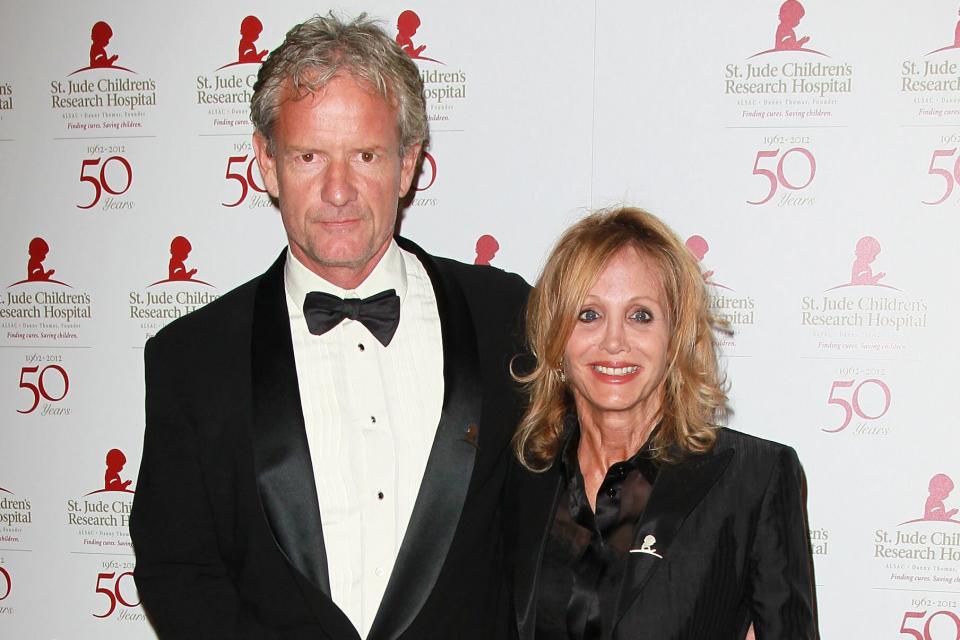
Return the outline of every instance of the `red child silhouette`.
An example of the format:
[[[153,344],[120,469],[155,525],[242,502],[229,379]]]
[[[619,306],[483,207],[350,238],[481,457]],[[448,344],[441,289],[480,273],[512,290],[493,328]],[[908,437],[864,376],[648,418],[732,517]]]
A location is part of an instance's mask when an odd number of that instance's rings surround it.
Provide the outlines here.
[[[242,20],[240,27],[241,38],[239,43],[238,52],[238,63],[260,63],[269,52],[265,49],[257,51],[255,43],[261,34],[263,29],[262,23],[256,16],[250,15]]]
[[[421,21],[417,13],[411,10],[405,10],[398,16],[397,23],[397,28],[398,32],[395,40],[402,50],[408,54],[410,58],[417,60],[422,60],[440,63],[440,61],[429,57],[423,56],[422,52],[426,49],[426,45],[415,46],[412,39],[421,25]]]
[[[855,252],[856,258],[852,267],[851,284],[858,285],[876,285],[886,274],[885,272],[873,273],[870,265],[876,258],[880,251],[880,244],[874,237],[868,236],[864,236],[857,241]]]
[[[187,270],[184,261],[188,257],[192,247],[188,239],[182,236],[176,236],[171,242],[170,249],[171,257],[169,263],[169,272],[168,276],[170,281],[190,281],[197,272],[197,268]]]
[[[416,60],[425,49],[427,45],[421,45],[415,48],[412,38],[422,23],[417,13],[411,10],[405,10],[399,16],[397,22],[398,33],[396,37],[396,41],[403,51]]]
[[[924,520],[931,520],[942,521],[951,520],[958,512],[957,508],[947,510],[943,501],[951,492],[954,488],[954,484],[950,478],[945,474],[936,474],[930,479],[928,489],[929,495],[925,502],[924,515]]]
[[[40,237],[35,237],[30,242],[28,248],[29,258],[27,268],[28,273],[27,278],[28,281],[51,281],[51,276],[55,273],[55,269],[44,270],[43,263],[49,251],[49,247],[46,241]]]
[[[703,261],[706,254],[709,250],[709,246],[706,240],[702,236],[694,235],[687,238],[685,245],[692,255],[697,259],[698,263]],[[715,271],[709,271],[704,271],[702,275],[704,282],[709,282]]]
[[[490,265],[500,247],[496,239],[491,235],[486,234],[479,237],[476,244],[476,256],[474,264],[479,265]]]
[[[786,0],[781,6],[779,13],[780,22],[776,30],[774,51],[789,50],[801,50],[810,39],[807,35],[797,40],[794,28],[798,26],[805,13],[803,6],[798,0]]]
[[[90,50],[90,68],[108,68],[114,66],[114,62],[118,59],[118,55],[107,56],[106,47],[113,35],[113,32],[109,24],[103,21],[99,21],[92,26],[91,35],[92,44]]]
[[[123,468],[126,463],[126,458],[122,451],[118,449],[111,449],[106,456],[106,469],[104,479],[104,491],[127,491],[132,481],[128,480],[122,481],[119,473]]]

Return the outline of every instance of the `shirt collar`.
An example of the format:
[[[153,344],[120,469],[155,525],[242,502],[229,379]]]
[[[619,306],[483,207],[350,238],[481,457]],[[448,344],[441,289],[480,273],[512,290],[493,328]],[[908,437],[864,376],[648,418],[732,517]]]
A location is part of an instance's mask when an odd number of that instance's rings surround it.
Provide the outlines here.
[[[578,457],[578,452],[580,437],[580,423],[575,413],[569,413],[564,420],[564,430],[563,441],[558,459],[561,472],[566,483],[580,476],[580,467]],[[648,480],[652,484],[656,479],[660,464],[655,458],[652,444],[653,434],[660,428],[658,424],[640,449],[628,459],[614,464],[612,468],[623,466],[630,468],[637,468]]]
[[[404,260],[400,249],[395,240],[391,239],[389,247],[373,270],[357,288],[348,290],[338,287],[316,274],[300,262],[288,248],[284,272],[286,292],[297,309],[302,309],[306,294],[312,291],[323,292],[346,299],[355,298],[366,298],[386,290],[394,289],[400,298],[402,305],[407,288],[407,275]]]

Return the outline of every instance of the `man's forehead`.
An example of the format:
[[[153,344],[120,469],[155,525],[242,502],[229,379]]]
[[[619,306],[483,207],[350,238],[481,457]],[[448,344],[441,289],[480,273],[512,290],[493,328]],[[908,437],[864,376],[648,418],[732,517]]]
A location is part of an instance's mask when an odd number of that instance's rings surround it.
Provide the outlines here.
[[[322,99],[332,84],[341,84],[345,81],[350,82],[372,97],[383,102],[393,110],[396,106],[382,94],[372,82],[348,69],[340,69],[326,79],[320,69],[309,69],[300,73],[297,84],[292,76],[285,78],[281,84],[281,101],[298,101],[314,96],[318,99]]]

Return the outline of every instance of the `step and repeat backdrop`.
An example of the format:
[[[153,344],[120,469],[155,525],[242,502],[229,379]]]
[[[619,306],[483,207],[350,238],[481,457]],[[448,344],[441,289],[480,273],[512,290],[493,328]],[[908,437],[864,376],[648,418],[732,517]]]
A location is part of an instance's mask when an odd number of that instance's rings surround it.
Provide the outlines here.
[[[722,340],[737,428],[795,446],[805,467],[821,629],[824,638],[960,639],[960,426],[956,418],[959,303],[953,265],[960,241],[960,18],[955,0],[916,3],[747,0],[739,3],[567,2],[371,2],[336,5],[215,1],[172,7],[156,3],[64,2],[5,3],[0,22],[0,609],[0,636],[7,638],[153,638],[131,575],[135,559],[127,529],[143,441],[143,345],[158,329],[263,271],[285,244],[281,225],[254,161],[247,107],[259,64],[289,28],[317,11],[370,12],[414,55],[426,85],[432,139],[415,192],[403,213],[402,232],[433,252],[517,272],[533,282],[548,248],[562,229],[591,209],[625,202],[645,207],[670,221],[702,265],[714,308],[736,331]]]

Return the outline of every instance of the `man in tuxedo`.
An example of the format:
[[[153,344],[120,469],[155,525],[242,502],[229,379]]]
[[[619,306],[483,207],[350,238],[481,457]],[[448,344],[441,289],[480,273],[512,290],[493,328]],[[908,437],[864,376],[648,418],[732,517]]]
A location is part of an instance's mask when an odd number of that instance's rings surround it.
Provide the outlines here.
[[[496,638],[506,636],[510,609],[501,574],[500,503],[511,434],[522,403],[509,376],[509,360],[519,349],[521,316],[528,288],[521,278],[490,268],[433,257],[395,233],[399,198],[409,190],[428,131],[423,86],[416,66],[386,33],[363,16],[347,24],[331,14],[296,25],[261,67],[251,104],[256,154],[267,189],[279,206],[289,245],[266,273],[163,329],[146,344],[146,433],[131,526],[138,561],[134,576],[146,610],[162,638],[324,638],[333,639]]]

